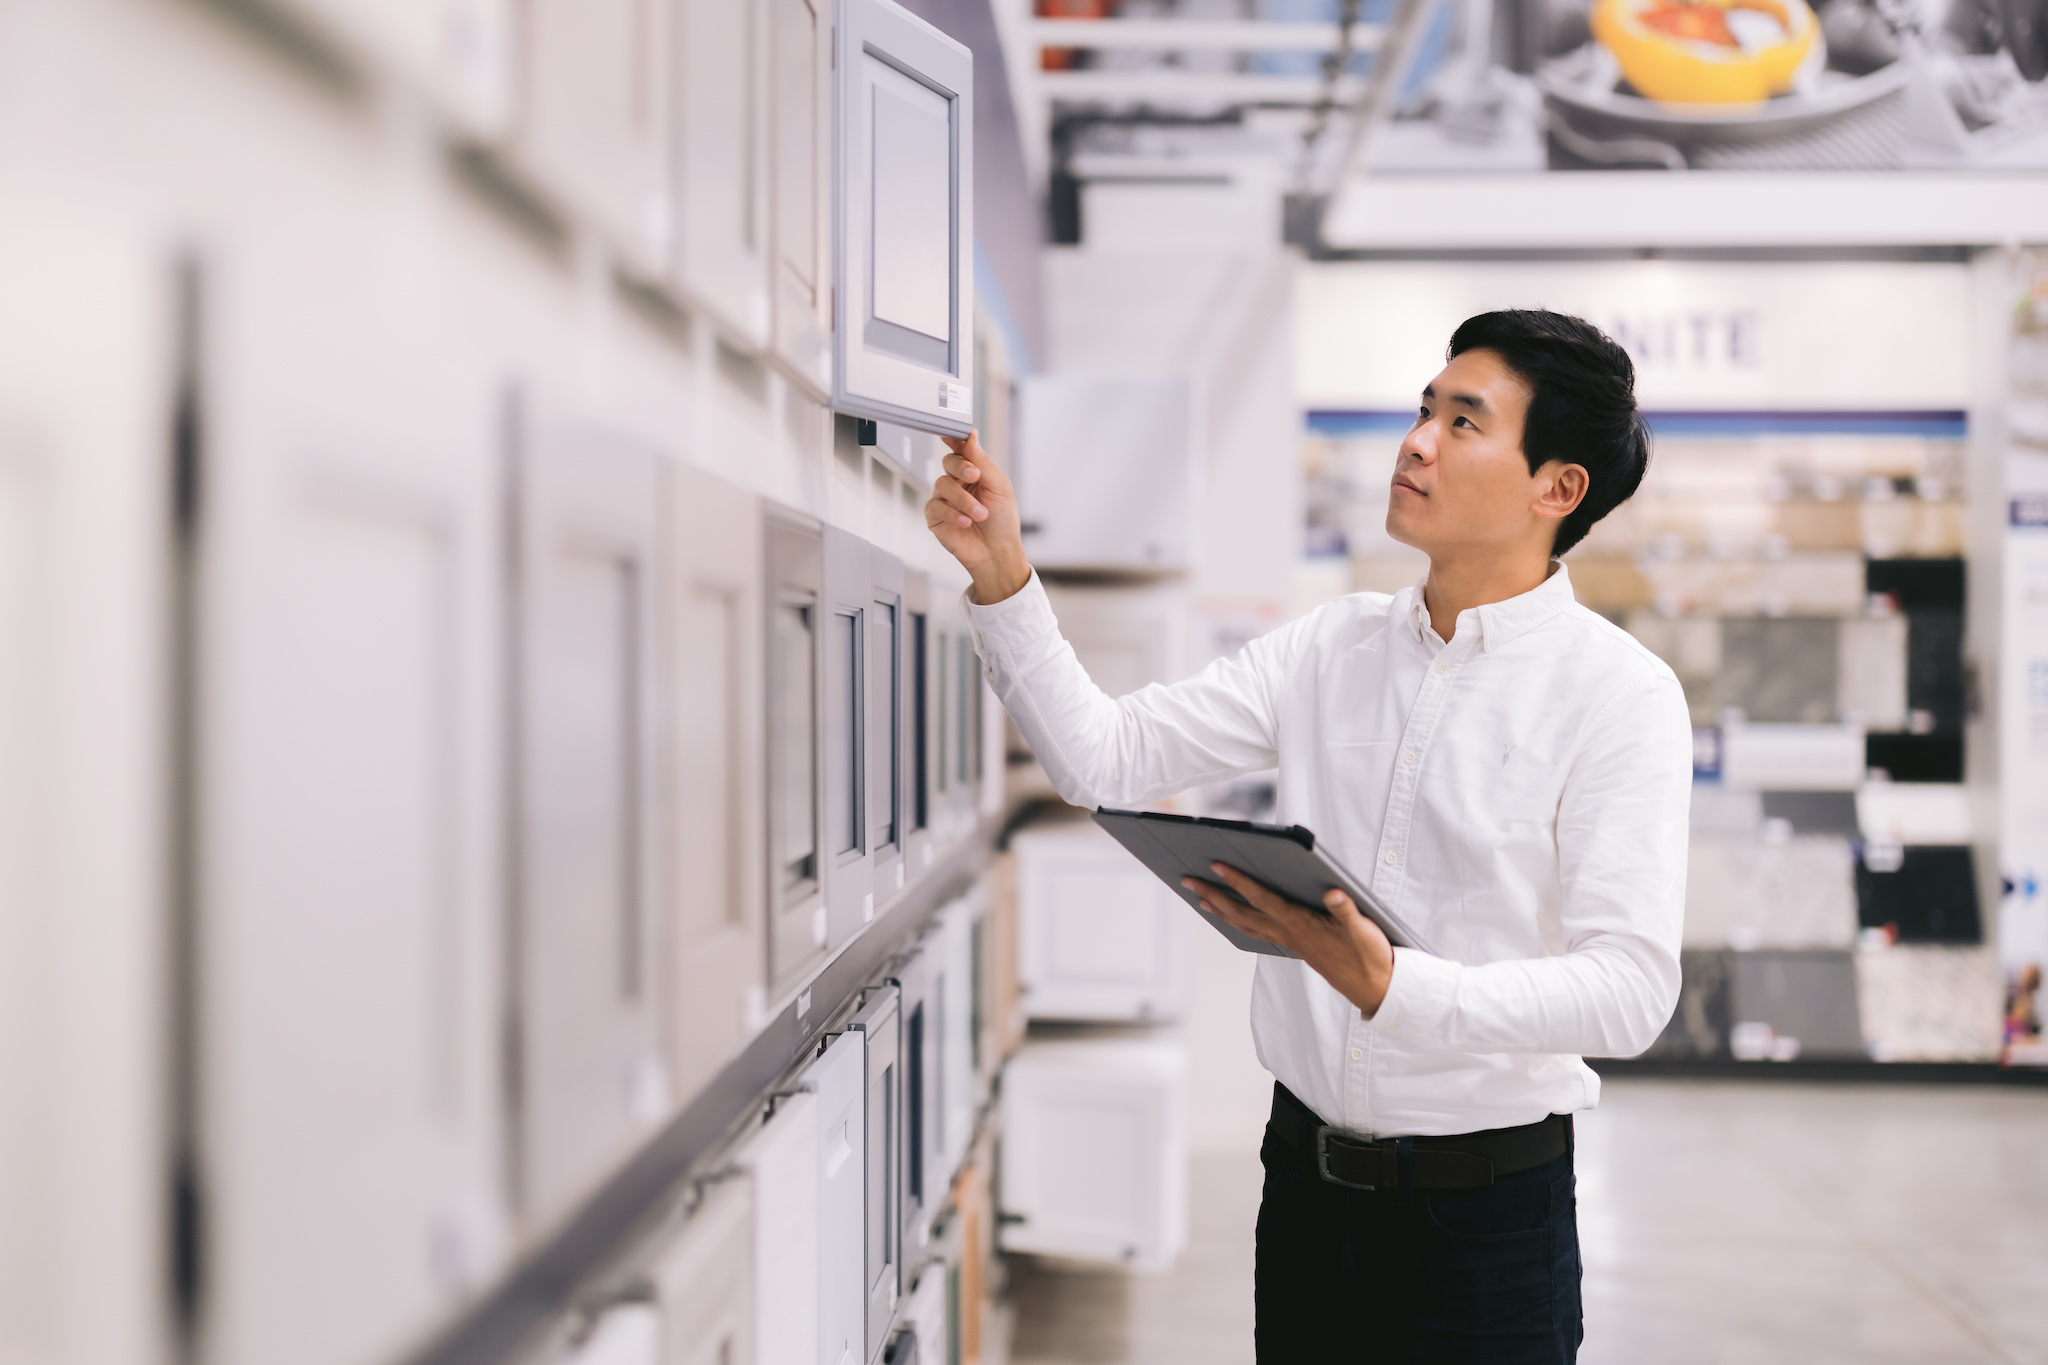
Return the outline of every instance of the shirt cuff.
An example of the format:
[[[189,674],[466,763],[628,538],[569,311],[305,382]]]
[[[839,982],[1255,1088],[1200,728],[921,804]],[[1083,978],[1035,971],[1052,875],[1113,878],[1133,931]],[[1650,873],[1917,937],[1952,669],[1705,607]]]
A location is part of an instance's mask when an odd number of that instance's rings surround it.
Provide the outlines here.
[[[977,651],[991,670],[1004,669],[1021,648],[1058,631],[1058,624],[1038,575],[1034,568],[1025,586],[1000,602],[985,607],[972,601],[972,587],[963,590],[962,600]]]
[[[1371,1018],[1372,1025],[1384,1031],[1403,1031],[1431,1038],[1442,1038],[1455,1003],[1456,991],[1463,968],[1461,964],[1414,949],[1396,947],[1390,984],[1378,1011]]]

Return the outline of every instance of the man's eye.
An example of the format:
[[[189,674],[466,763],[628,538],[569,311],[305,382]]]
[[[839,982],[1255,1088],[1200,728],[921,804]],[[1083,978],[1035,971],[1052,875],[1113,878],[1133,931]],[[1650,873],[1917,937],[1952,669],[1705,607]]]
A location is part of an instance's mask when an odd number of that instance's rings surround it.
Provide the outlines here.
[[[1453,426],[1460,426],[1471,427],[1472,425],[1466,417],[1461,415],[1453,419]]]

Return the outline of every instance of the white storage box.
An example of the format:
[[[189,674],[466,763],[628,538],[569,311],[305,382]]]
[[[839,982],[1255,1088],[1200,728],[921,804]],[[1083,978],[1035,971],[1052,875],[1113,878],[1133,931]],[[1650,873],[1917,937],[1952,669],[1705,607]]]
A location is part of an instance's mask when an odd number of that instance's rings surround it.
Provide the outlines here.
[[[1146,868],[1092,822],[1027,829],[1011,841],[1017,860],[1021,978],[1027,1015],[1035,1020],[1149,1021],[1179,1018],[1184,1003],[1186,906]]]
[[[1003,1141],[1000,1244],[1003,1249],[1157,1270],[1168,1267],[1185,1245],[1187,1217],[1186,1060],[1184,1044],[1174,1035],[1030,1042],[1012,1059],[1005,1073],[1001,1115]]]

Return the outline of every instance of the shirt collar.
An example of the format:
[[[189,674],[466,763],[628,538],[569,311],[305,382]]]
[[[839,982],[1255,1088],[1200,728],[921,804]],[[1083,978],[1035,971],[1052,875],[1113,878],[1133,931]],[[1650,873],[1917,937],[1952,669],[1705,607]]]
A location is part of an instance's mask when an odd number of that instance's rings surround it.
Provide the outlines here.
[[[1504,645],[1520,635],[1548,621],[1576,602],[1567,568],[1562,561],[1552,561],[1553,569],[1544,582],[1532,590],[1505,600],[1484,605],[1461,615],[1461,631],[1464,615],[1477,615],[1479,647],[1489,650]],[[1428,643],[1430,622],[1424,595],[1427,572],[1412,588],[1411,615],[1417,642]]]

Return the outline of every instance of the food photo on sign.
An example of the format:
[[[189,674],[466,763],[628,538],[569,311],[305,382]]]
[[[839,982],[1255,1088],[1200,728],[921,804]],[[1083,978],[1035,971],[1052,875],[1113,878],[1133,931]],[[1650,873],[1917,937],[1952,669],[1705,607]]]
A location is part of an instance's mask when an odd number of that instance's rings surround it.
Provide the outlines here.
[[[1394,172],[1618,169],[1797,170],[2011,169],[2048,167],[2048,0],[1821,0],[1817,7],[1804,0],[1439,0],[1406,77],[1393,122],[1374,149],[1375,169]],[[1385,4],[1366,4],[1367,19]]]

